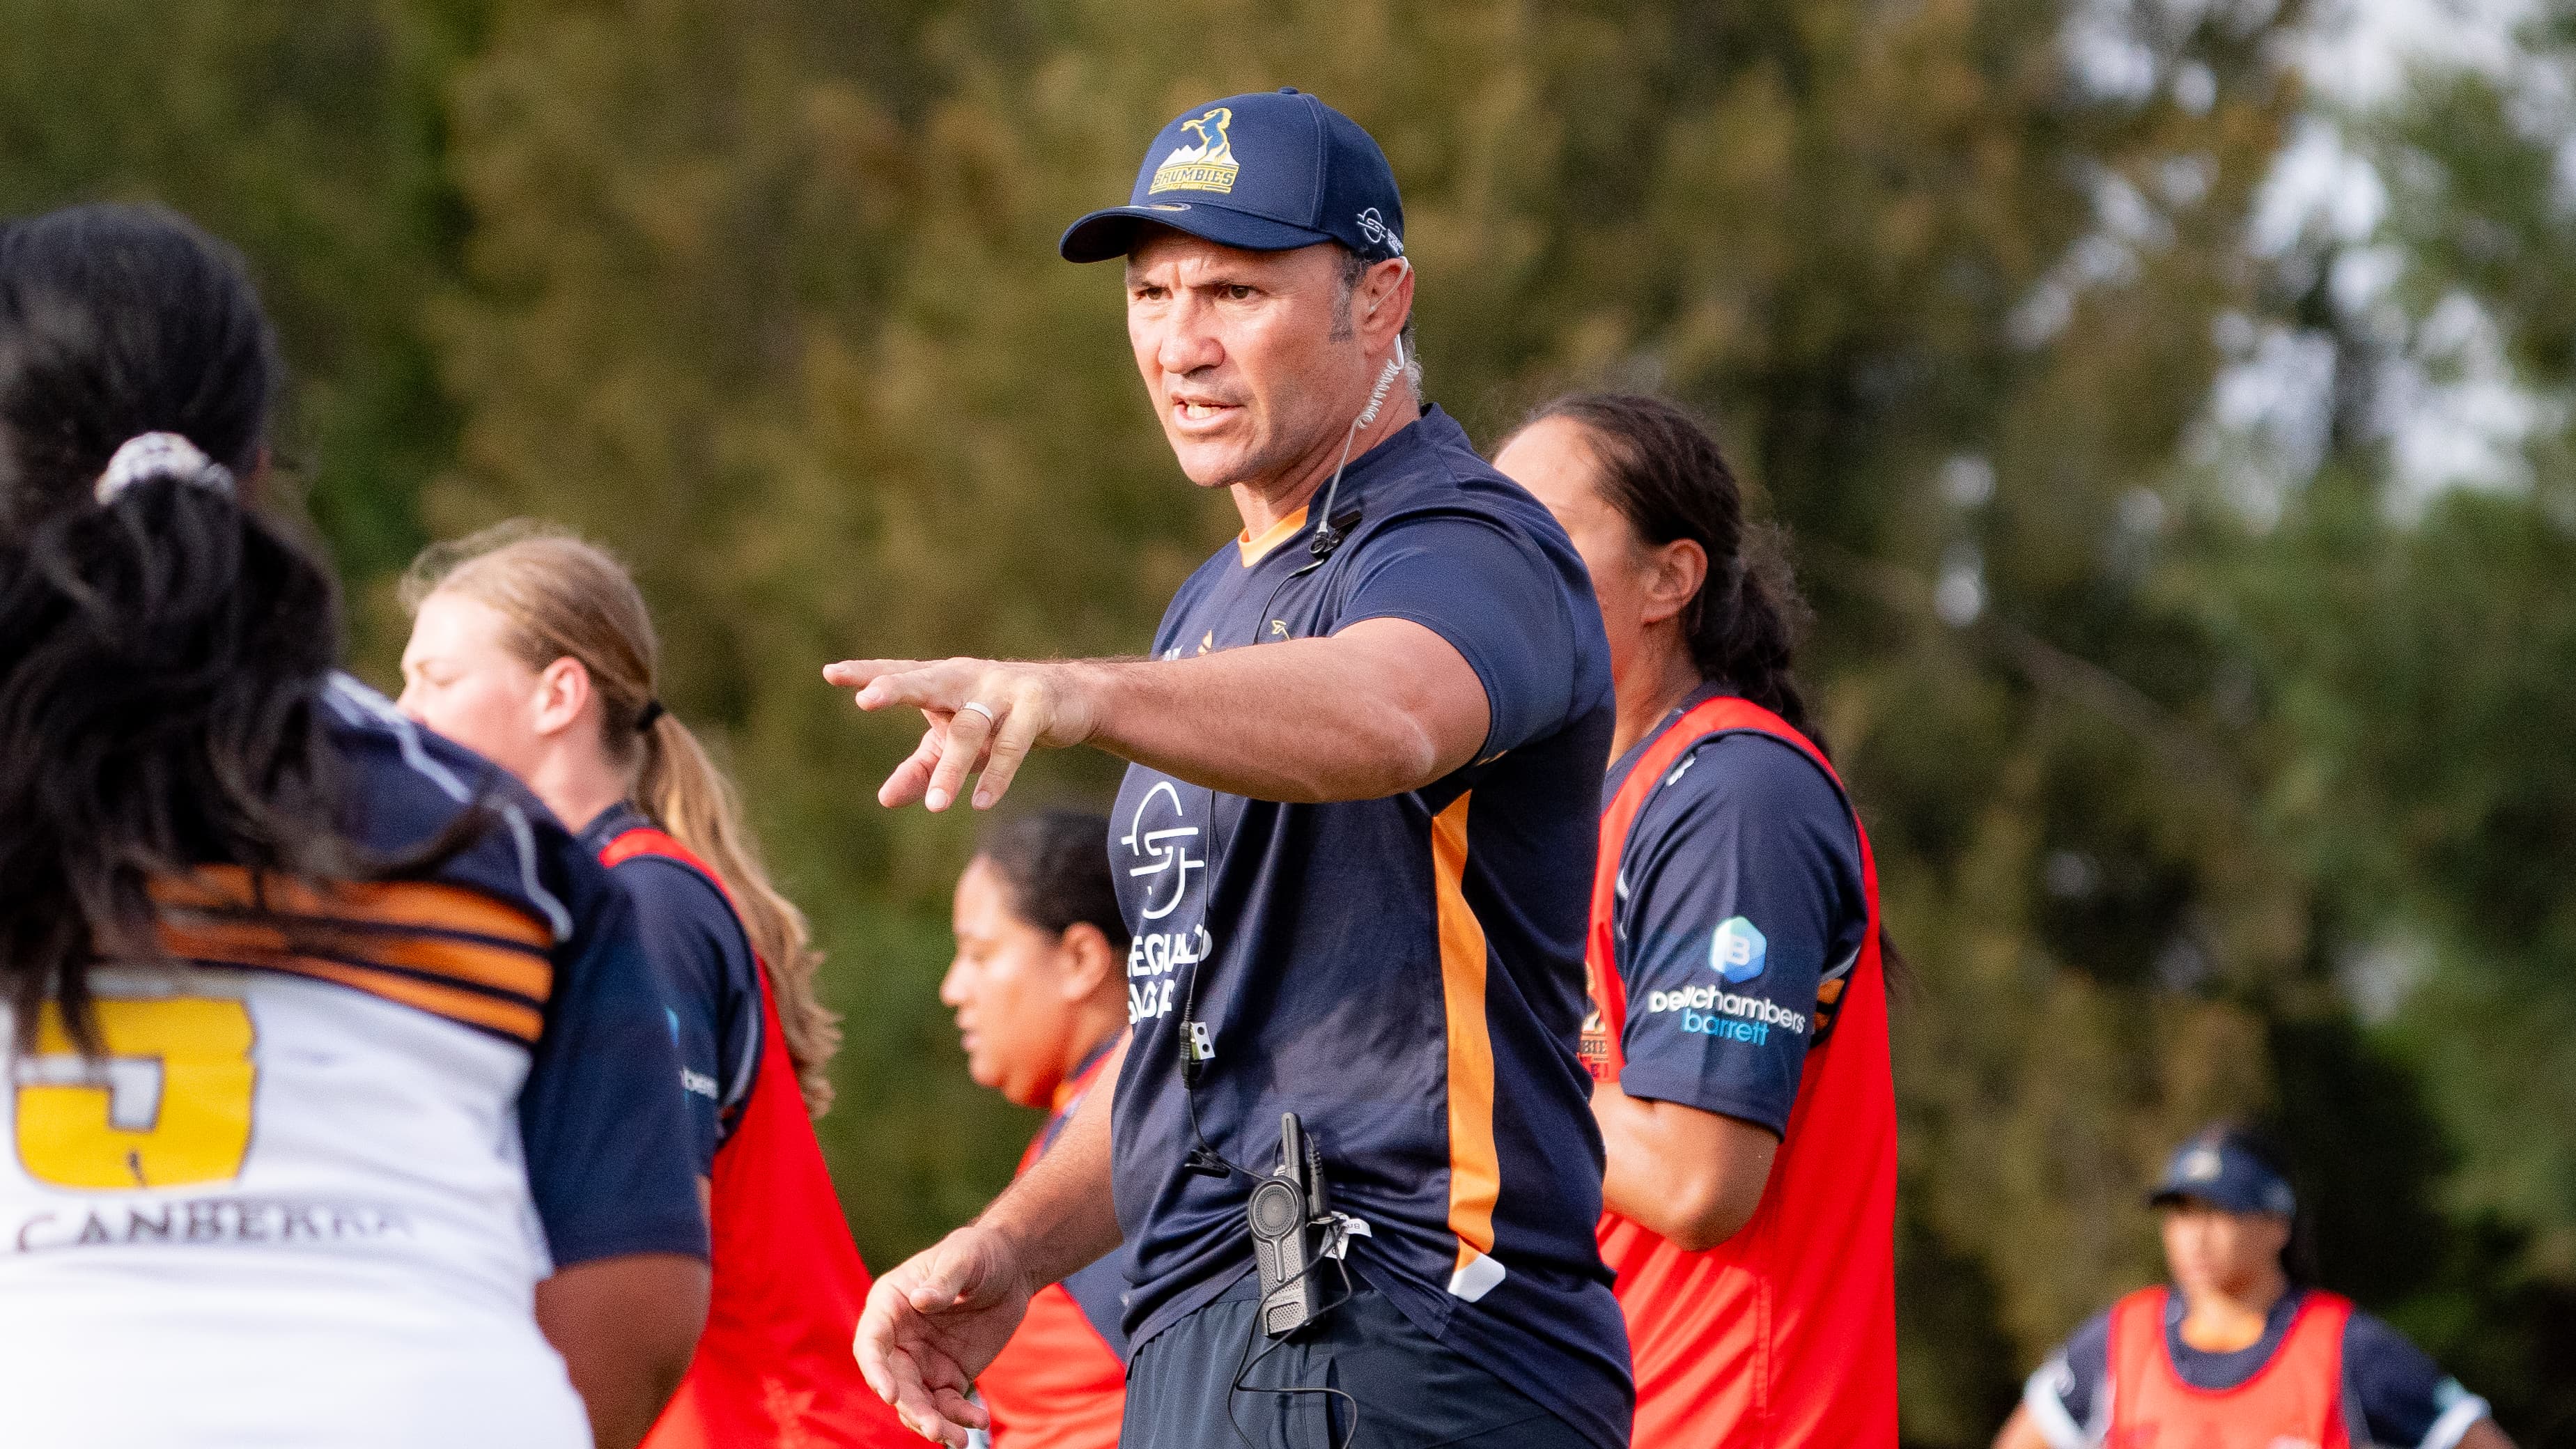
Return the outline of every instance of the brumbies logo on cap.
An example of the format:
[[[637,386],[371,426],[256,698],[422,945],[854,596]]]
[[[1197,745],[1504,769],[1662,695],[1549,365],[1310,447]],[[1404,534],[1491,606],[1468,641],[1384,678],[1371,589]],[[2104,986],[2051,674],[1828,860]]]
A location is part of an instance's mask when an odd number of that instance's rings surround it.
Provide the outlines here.
[[[1178,189],[1230,194],[1240,168],[1231,150],[1228,128],[1234,115],[1228,107],[1212,107],[1198,117],[1180,122],[1180,128],[1197,136],[1199,144],[1174,147],[1157,169],[1147,193],[1151,195]]]

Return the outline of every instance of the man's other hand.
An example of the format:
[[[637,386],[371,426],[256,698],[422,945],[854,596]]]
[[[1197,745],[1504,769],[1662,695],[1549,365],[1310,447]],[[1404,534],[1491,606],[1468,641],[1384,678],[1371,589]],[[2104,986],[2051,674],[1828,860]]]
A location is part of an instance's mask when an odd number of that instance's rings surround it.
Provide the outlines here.
[[[968,1398],[975,1377],[997,1356],[1024,1316],[1033,1291],[1005,1235],[988,1228],[970,1224],[876,1280],[854,1337],[854,1354],[868,1384],[915,1433],[963,1449],[972,1430],[989,1428],[990,1414]]]
[[[1085,743],[1096,729],[1086,702],[1074,686],[1072,666],[955,658],[943,661],[851,660],[828,665],[822,673],[829,684],[855,690],[855,703],[865,711],[912,706],[920,710],[928,725],[917,749],[890,774],[877,793],[880,804],[896,808],[920,801],[933,812],[945,810],[963,792],[968,774],[979,774],[972,805],[985,810],[1000,801],[1032,747],[1060,748]]]

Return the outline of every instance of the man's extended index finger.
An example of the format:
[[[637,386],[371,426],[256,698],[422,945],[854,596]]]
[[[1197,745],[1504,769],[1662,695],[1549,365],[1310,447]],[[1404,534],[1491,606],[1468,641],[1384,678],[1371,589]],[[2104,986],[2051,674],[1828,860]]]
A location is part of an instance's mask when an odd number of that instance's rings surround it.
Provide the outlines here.
[[[858,689],[885,675],[907,671],[920,667],[921,661],[911,660],[873,659],[869,660],[845,660],[826,665],[822,672],[827,682],[837,687]]]

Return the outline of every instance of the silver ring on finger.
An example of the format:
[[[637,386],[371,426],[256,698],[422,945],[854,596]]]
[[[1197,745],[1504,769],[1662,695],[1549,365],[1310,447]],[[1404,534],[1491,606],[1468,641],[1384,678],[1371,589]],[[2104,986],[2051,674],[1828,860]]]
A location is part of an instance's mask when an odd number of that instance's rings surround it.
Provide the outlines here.
[[[959,713],[970,711],[980,714],[987,720],[988,726],[998,727],[998,715],[988,706],[978,701],[968,701],[959,707]]]

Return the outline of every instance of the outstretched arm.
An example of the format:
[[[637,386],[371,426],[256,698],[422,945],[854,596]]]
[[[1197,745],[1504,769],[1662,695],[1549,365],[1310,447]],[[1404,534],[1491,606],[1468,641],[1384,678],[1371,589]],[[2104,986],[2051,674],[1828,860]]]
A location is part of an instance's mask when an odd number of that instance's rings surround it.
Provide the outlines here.
[[[826,681],[855,691],[861,709],[920,708],[929,725],[919,747],[886,781],[878,796],[889,807],[921,800],[933,811],[946,809],[980,769],[973,804],[986,809],[1001,798],[1031,748],[1087,745],[1219,792],[1288,803],[1370,799],[1418,788],[1469,762],[1486,739],[1490,711],[1483,684],[1456,647],[1426,626],[1404,619],[1373,617],[1321,639],[1295,640],[1177,660],[1002,662],[968,659],[940,661],[844,661],[825,668]]]
[[[876,1280],[857,1330],[853,1349],[866,1381],[916,1433],[963,1449],[971,1430],[989,1427],[989,1414],[968,1398],[974,1378],[990,1364],[1019,1324],[1034,1293],[1116,1248],[1120,1238],[1110,1191],[1110,1115],[1113,1092],[1093,1091],[1039,1162],[1002,1194],[977,1220]],[[1103,1069],[1114,1083],[1127,1048],[1123,1040]]]

